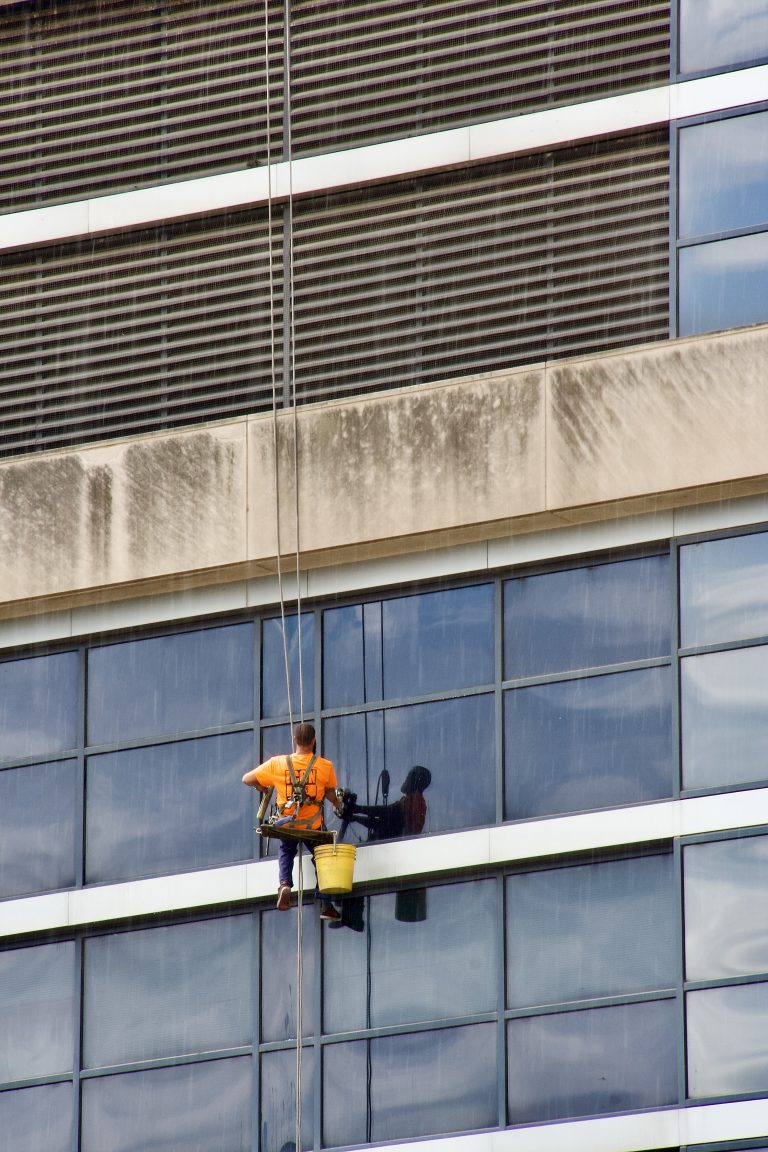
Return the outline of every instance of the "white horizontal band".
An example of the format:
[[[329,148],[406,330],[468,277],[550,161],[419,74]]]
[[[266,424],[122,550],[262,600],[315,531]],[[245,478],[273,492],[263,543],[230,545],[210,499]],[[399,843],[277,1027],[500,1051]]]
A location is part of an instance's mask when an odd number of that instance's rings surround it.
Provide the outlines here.
[[[679,118],[703,115],[768,99],[768,65],[468,126],[285,162],[266,167],[210,176],[0,216],[0,250],[15,250],[231,210],[243,209],[294,196],[305,196],[533,152],[623,132],[660,125]]]

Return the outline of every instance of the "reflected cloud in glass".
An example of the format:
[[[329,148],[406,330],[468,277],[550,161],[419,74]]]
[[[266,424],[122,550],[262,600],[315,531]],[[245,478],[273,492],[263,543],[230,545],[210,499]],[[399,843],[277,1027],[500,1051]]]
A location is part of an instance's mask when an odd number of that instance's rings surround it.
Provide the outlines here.
[[[76,803],[76,761],[69,760],[0,771],[0,897],[16,896],[71,886],[75,884],[75,865],[74,854]]]
[[[681,642],[684,647],[768,636],[768,533],[759,532],[683,546],[680,550]]]
[[[681,0],[680,15],[680,68],[683,73],[702,71],[734,64],[748,63],[768,56],[768,11],[763,0],[707,0],[706,4],[698,0]]]
[[[768,178],[768,113],[762,112],[728,118],[683,128],[679,136],[679,237],[686,238],[748,228],[768,223],[768,198],[765,191]]]
[[[31,1148],[44,1150],[48,1152],[72,1152],[73,1088],[68,1082],[0,1093],[0,1148],[9,1152]]]
[[[768,902],[765,897],[768,890],[768,837],[757,836],[687,846],[684,850],[685,936],[686,973],[688,980],[708,980],[768,972]]]
[[[768,232],[682,248],[679,252],[678,301],[679,318],[678,329],[680,336],[753,324],[768,320]]]
[[[73,941],[62,942],[0,952],[0,1082],[41,1077],[71,1071],[73,1062],[75,947]]]
[[[765,1091],[768,1087],[768,1050],[765,1039],[768,1028],[768,983],[758,983],[690,992],[687,996],[688,1091],[690,1096],[701,1097]]]
[[[51,754],[73,748],[77,741],[79,660],[78,652],[71,652],[0,663],[0,745],[3,759],[8,760],[27,756]]]

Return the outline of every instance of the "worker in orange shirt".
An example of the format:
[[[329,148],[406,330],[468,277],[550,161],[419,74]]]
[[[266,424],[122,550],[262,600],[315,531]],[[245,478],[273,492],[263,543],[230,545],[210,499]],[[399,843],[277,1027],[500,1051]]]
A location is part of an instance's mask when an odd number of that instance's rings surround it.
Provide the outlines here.
[[[294,751],[292,755],[275,756],[246,773],[242,778],[243,783],[262,792],[274,787],[277,794],[277,809],[281,818],[279,825],[295,832],[320,830],[323,826],[323,804],[327,798],[336,808],[340,803],[334,766],[331,761],[318,756],[315,729],[310,723],[299,723],[293,731]],[[277,908],[282,911],[290,910],[293,881],[293,866],[300,842],[306,846],[314,859],[314,843],[309,839],[303,840],[299,834],[296,839],[286,840],[280,839],[278,851],[279,880]],[[340,921],[340,914],[328,900],[321,905],[321,919]]]

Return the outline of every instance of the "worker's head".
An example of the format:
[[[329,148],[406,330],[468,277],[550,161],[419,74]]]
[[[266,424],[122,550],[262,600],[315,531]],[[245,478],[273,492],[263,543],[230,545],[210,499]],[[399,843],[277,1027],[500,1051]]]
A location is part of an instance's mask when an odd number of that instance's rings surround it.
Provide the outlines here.
[[[296,725],[293,731],[293,736],[294,744],[297,750],[316,752],[316,733],[313,725],[309,723],[301,723]]]
[[[422,792],[428,787],[431,782],[431,773],[425,766],[419,765],[415,765],[409,771],[401,787],[401,792],[406,795],[418,792]]]

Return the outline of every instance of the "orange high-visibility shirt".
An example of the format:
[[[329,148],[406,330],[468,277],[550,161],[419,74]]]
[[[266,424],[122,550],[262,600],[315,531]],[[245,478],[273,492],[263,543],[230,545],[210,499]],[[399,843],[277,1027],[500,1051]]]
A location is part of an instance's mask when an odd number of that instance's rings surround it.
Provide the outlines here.
[[[319,809],[313,804],[304,804],[296,814],[286,805],[290,802],[293,792],[286,755],[273,757],[257,767],[256,779],[262,787],[274,786],[277,793],[278,810],[285,816],[293,816],[298,822],[309,821],[305,826],[309,829],[318,829],[322,826],[322,802],[326,792],[337,787],[337,782],[334,765],[331,761],[318,756],[316,760],[304,789],[305,799],[318,801],[321,805]],[[292,758],[295,779],[300,782],[312,758],[310,754],[294,754]]]

